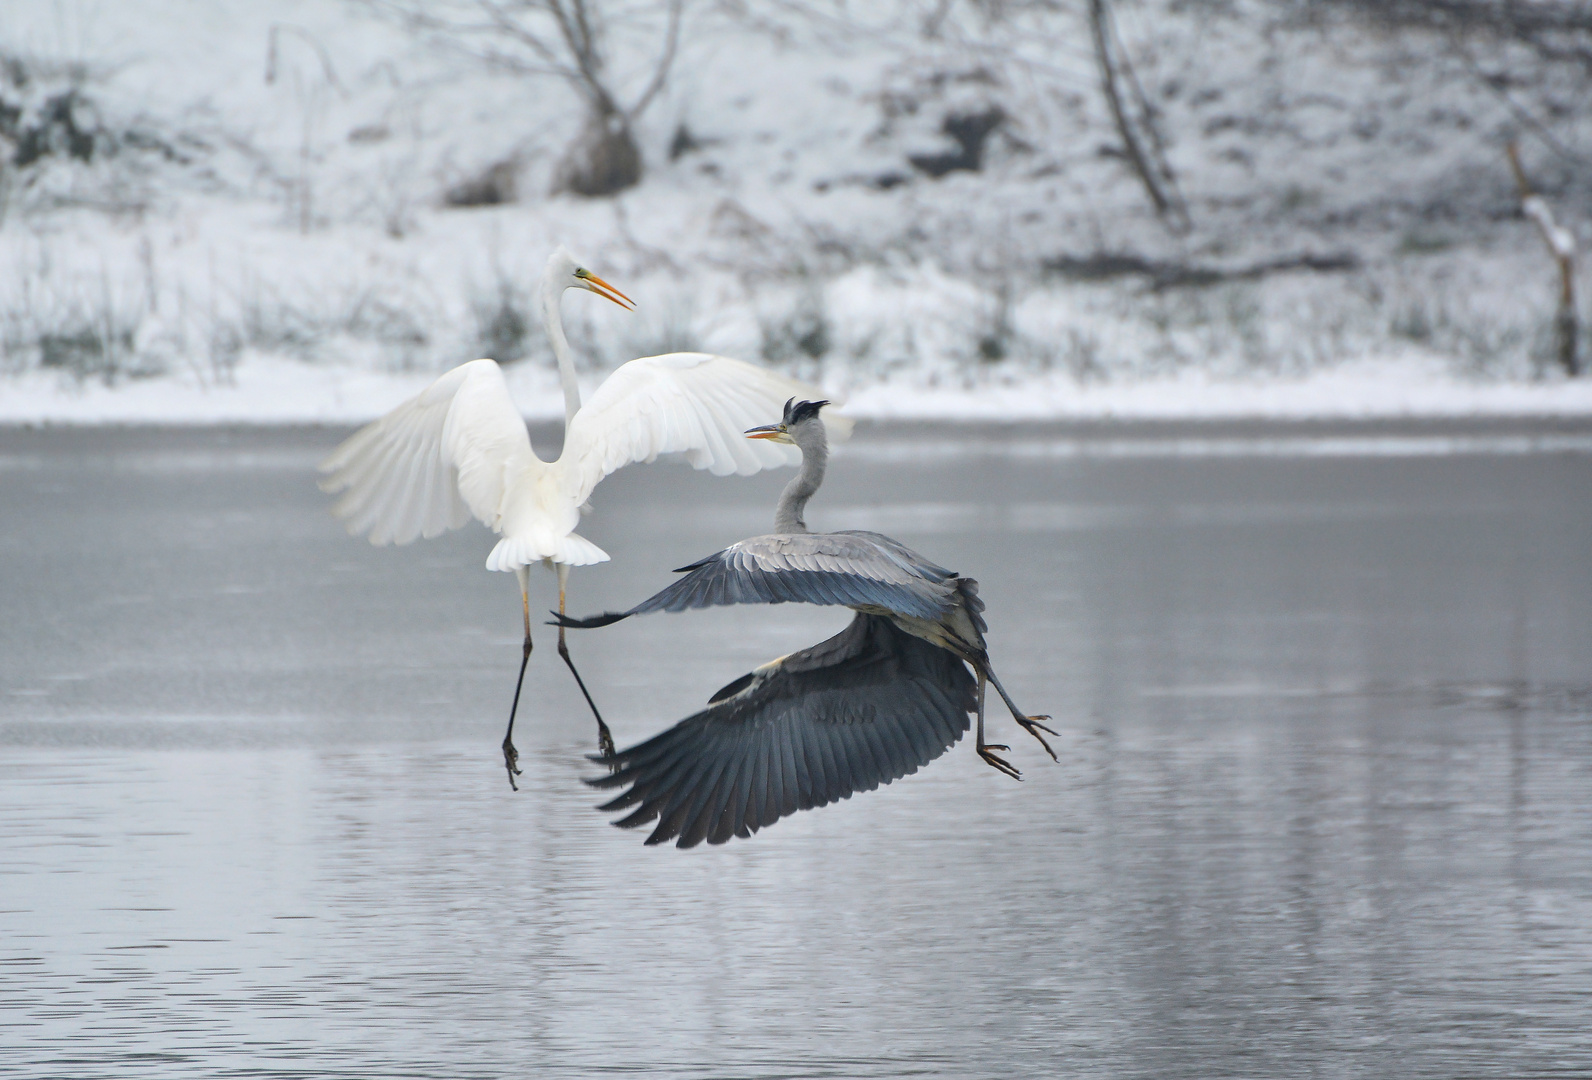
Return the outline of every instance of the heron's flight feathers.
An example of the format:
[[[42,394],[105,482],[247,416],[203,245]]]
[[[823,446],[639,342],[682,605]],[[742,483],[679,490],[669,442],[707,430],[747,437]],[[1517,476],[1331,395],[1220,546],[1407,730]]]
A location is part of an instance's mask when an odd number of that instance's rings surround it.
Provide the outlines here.
[[[720,691],[708,708],[639,745],[598,760],[616,770],[587,782],[598,788],[629,787],[600,809],[633,811],[614,824],[629,828],[656,821],[648,845],[674,840],[681,848],[747,836],[793,812],[823,805],[892,782],[940,756],[969,729],[968,714],[976,709],[976,682],[966,667],[950,654],[896,628],[888,618],[860,613],[842,633],[748,674]]]

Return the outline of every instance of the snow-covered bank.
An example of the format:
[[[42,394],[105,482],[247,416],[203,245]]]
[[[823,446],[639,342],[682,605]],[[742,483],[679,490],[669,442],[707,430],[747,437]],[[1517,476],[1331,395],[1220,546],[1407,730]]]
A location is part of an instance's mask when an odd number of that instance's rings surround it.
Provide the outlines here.
[[[1268,0],[1209,5],[1120,0],[1118,34],[1147,95],[1186,216],[1157,214],[1127,161],[1103,98],[1084,5],[983,5],[877,0],[841,5],[691,4],[674,72],[634,127],[645,169],[639,182],[605,198],[576,198],[554,182],[580,125],[580,97],[563,82],[480,62],[478,54],[378,15],[406,5],[326,5],[307,0],[131,0],[104,10],[0,1],[0,423],[351,422],[379,414],[452,366],[483,355],[504,361],[527,416],[556,416],[558,395],[532,295],[546,253],[560,242],[638,301],[634,316],[571,298],[564,319],[589,381],[637,355],[700,349],[764,362],[848,397],[856,416],[945,418],[1546,416],[1592,414],[1592,392],[1557,374],[1555,268],[1521,206],[1503,147],[1519,140],[1523,162],[1574,240],[1592,236],[1592,184],[1562,151],[1592,144],[1592,112],[1579,108],[1592,75],[1489,37],[1460,57],[1440,34],[1396,33],[1373,18],[1296,19]],[[615,41],[615,77],[642,82],[648,43]],[[1547,123],[1536,142],[1520,136],[1520,108]]]
[[[1079,383],[1063,375],[962,386],[873,384],[850,393],[837,384],[826,390],[847,399],[846,412],[858,418],[989,421],[1062,419],[1345,420],[1409,418],[1592,417],[1592,380],[1502,384],[1458,379],[1437,363],[1402,360],[1356,362],[1306,376],[1224,379],[1197,372],[1113,383]],[[189,374],[130,381],[112,388],[96,382],[77,384],[54,374],[33,374],[0,382],[0,424],[215,424],[360,423],[381,414],[430,383],[431,373],[385,374],[354,366],[335,366],[260,355],[236,366],[232,382],[222,385]],[[551,420],[563,415],[558,383],[544,367],[521,364],[508,367],[509,382],[523,413],[531,420]]]

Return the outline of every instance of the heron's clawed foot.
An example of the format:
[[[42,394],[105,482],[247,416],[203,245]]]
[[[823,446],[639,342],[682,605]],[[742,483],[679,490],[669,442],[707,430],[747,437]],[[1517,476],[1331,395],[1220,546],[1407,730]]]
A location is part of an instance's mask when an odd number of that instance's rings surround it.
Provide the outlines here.
[[[523,772],[517,767],[518,754],[516,749],[509,738],[505,738],[502,747],[505,763],[512,790],[518,791],[515,777]]]
[[[1019,770],[993,751],[1009,751],[1009,747],[1003,744],[982,744],[977,747],[978,755],[988,764],[1005,774],[1020,781],[1021,777]]]
[[[1017,716],[1017,721],[1025,730],[1039,741],[1053,761],[1059,761],[1057,755],[1041,732],[1045,732],[1059,737],[1059,733],[1042,722],[1053,719],[1048,715],[1037,715],[1035,716]]]

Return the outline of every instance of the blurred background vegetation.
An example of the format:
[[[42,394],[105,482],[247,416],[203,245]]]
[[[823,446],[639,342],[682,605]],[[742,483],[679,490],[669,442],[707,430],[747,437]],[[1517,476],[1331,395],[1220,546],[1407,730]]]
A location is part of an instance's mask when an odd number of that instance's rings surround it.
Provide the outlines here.
[[[1592,6],[1561,0],[447,0],[178,5],[133,0],[114,9],[12,3],[0,28],[0,371],[110,382],[163,375],[224,384],[255,354],[401,370],[435,370],[481,354],[534,367],[548,362],[529,295],[548,247],[562,241],[643,300],[644,316],[620,326],[572,311],[575,343],[594,371],[643,353],[695,347],[751,356],[845,386],[892,380],[937,387],[1057,377],[1089,382],[1200,370],[1235,379],[1305,373],[1368,357],[1402,357],[1474,380],[1564,379],[1588,361],[1577,257],[1592,213]]]

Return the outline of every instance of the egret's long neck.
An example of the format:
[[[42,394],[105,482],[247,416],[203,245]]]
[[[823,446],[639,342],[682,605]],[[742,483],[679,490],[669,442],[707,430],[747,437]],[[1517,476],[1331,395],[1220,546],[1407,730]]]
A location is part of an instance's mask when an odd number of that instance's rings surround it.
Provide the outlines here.
[[[815,425],[815,433],[797,440],[802,452],[802,465],[797,475],[784,488],[776,508],[774,531],[781,534],[804,533],[808,531],[803,515],[807,502],[821,485],[826,467],[828,450],[826,437],[822,425]]]
[[[566,429],[581,406],[580,394],[572,354],[562,326],[560,307],[561,298],[565,289],[562,282],[544,282],[541,298],[545,326],[559,369],[566,409]]]

